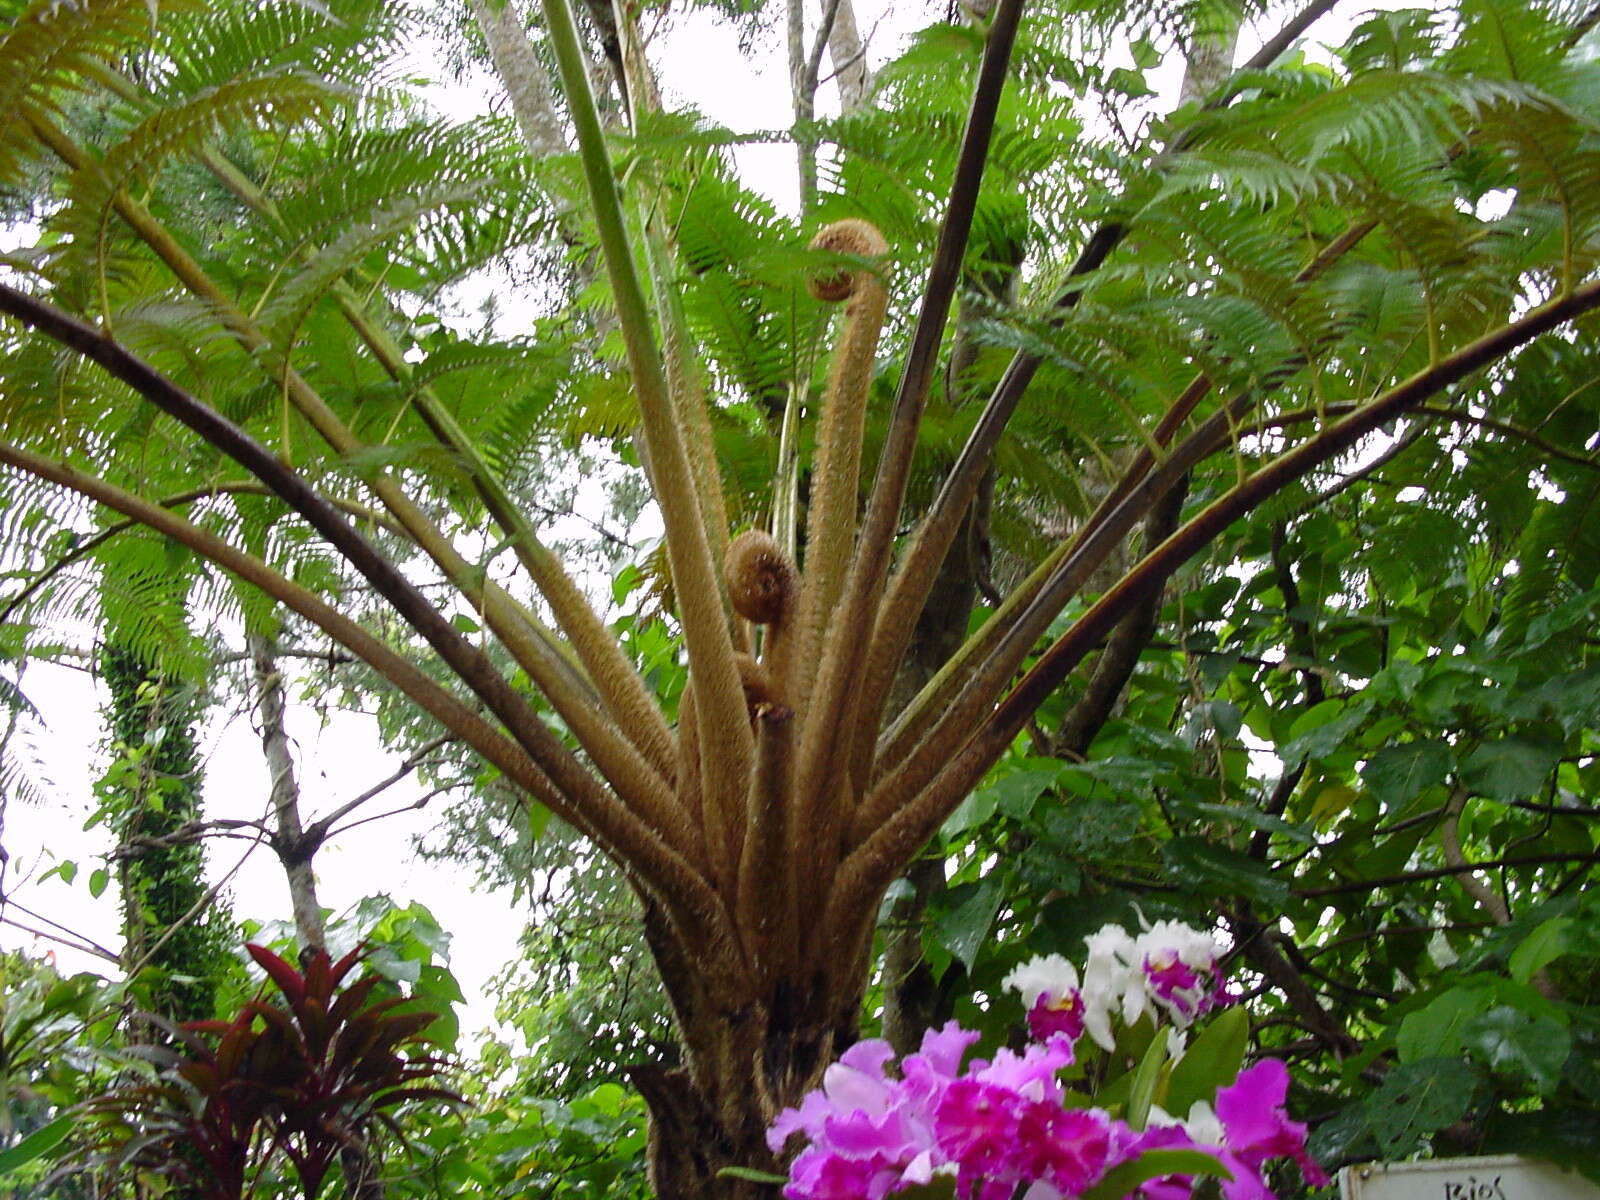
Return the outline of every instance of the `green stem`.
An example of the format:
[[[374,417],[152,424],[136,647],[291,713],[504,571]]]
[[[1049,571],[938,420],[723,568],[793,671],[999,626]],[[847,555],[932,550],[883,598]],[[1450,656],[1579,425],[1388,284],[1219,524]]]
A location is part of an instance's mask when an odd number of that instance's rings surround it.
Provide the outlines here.
[[[692,670],[696,678],[705,785],[725,811],[742,811],[755,750],[719,580],[689,461],[667,385],[587,69],[569,0],[542,0],[547,28],[568,102],[638,402],[654,491],[662,513],[669,559]]]

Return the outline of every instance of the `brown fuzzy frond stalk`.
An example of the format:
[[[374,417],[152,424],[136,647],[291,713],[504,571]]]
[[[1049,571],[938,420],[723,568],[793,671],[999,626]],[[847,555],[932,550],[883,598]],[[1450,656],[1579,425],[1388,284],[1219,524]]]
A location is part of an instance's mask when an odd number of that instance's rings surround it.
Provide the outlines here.
[[[745,797],[741,796],[737,805],[728,802],[726,790],[707,786],[707,765],[704,761],[704,731],[698,710],[698,692],[686,690],[680,721],[683,762],[679,772],[692,772],[686,780],[699,790],[705,842],[711,873],[720,892],[731,906],[745,837]],[[776,700],[773,683],[766,669],[751,655],[739,651],[734,657],[750,723],[753,729],[757,724],[757,714],[775,706]],[[688,689],[696,689],[692,675]]]
[[[773,682],[766,668],[750,655],[742,652],[735,655],[735,662],[738,669],[748,711],[753,726],[761,708],[777,703]]]
[[[854,543],[858,503],[862,435],[877,345],[886,314],[887,291],[877,273],[865,267],[812,280],[811,290],[819,299],[848,301],[830,373],[819,426],[806,528],[806,547],[797,626],[797,639],[783,693],[804,713],[820,655],[821,633],[838,599]],[[812,249],[871,259],[887,254],[888,244],[873,225],[852,218],[827,226],[813,239]]]
[[[798,936],[794,894],[794,861],[784,853],[793,793],[793,710],[769,703],[756,709],[756,768],[752,777],[738,875],[736,924],[754,968],[762,979],[781,977],[785,965],[792,960]]]

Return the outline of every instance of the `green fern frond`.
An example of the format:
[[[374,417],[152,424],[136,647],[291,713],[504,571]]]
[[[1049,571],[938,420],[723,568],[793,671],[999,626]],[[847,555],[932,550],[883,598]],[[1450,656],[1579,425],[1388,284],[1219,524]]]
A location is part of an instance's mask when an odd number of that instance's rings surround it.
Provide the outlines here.
[[[156,60],[151,66],[149,81],[158,103],[171,104],[246,77],[304,71],[328,82],[360,80],[365,87],[385,82],[382,75],[373,80],[372,69],[391,57],[418,28],[421,14],[406,0],[320,0],[312,5],[299,0],[272,0],[259,4],[207,4],[162,22]]]
[[[325,82],[302,73],[229,81],[189,97],[180,105],[153,110],[107,151],[100,161],[75,174],[67,184],[71,203],[56,222],[63,231],[88,240],[94,246],[103,245],[114,195],[177,155],[189,152],[213,137],[235,129],[250,128],[286,130],[302,122],[324,118],[348,99]]]
[[[156,12],[145,0],[92,0],[82,3],[61,3],[57,0],[33,0],[0,38],[0,181],[16,184],[18,167],[37,153],[31,125],[52,122],[60,112],[67,94],[85,87],[101,69],[114,65],[121,57],[148,42]],[[173,0],[160,6],[168,13],[199,7],[199,0]]]

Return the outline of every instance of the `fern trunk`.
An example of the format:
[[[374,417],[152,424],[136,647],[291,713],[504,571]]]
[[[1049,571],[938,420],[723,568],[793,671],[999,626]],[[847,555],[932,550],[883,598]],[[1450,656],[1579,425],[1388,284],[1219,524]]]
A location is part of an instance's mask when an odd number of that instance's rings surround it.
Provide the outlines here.
[[[704,958],[675,935],[658,909],[647,904],[645,930],[673,1008],[683,1052],[681,1067],[641,1066],[631,1069],[630,1078],[646,1101],[650,1114],[649,1165],[652,1184],[661,1200],[776,1200],[778,1186],[721,1174],[727,1167],[782,1174],[781,1160],[768,1149],[765,1133],[778,1113],[821,1084],[823,1072],[858,1036],[858,1019],[868,966],[866,954],[854,953],[855,970],[834,973],[831,984],[821,971],[796,970],[772,975],[764,983],[754,970],[732,980],[704,970]]]

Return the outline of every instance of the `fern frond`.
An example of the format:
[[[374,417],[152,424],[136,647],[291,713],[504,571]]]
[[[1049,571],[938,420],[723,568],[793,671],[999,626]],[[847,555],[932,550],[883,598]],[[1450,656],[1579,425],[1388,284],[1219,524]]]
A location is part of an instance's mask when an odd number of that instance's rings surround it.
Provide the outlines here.
[[[0,182],[17,183],[19,167],[37,152],[30,126],[55,120],[70,92],[83,89],[99,72],[149,40],[155,11],[145,0],[88,0],[82,3],[61,3],[57,0],[33,0],[0,38]],[[161,6],[168,13],[200,7],[199,0],[174,0]]]

